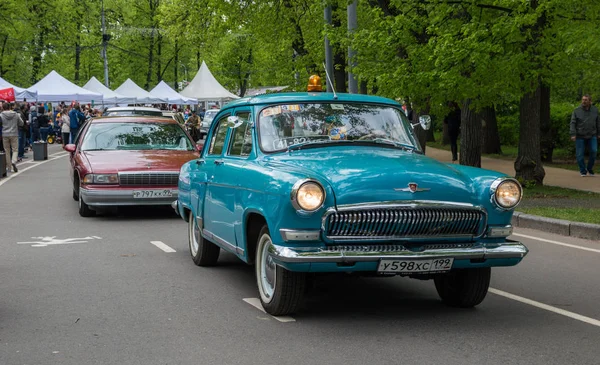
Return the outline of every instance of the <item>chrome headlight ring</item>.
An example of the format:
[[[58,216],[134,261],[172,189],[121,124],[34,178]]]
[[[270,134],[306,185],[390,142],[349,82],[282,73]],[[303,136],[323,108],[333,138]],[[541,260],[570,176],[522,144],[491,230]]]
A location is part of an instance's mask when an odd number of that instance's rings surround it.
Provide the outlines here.
[[[492,184],[490,188],[490,200],[497,210],[506,211],[511,210],[518,206],[523,196],[523,190],[520,184],[517,179],[506,177],[502,177],[495,180]],[[501,204],[497,195],[503,184],[507,184],[508,183],[513,184],[517,187],[519,192],[519,196],[517,200],[514,204],[510,206]]]
[[[325,201],[326,197],[326,193],[324,188],[322,184],[317,180],[308,178],[310,179],[302,179],[296,182],[293,186],[290,195],[291,202],[293,207],[300,213],[306,213],[310,214],[316,211],[322,207]],[[321,193],[321,197],[320,202],[314,209],[306,209],[306,207],[303,207],[301,202],[298,201],[298,194],[300,193],[300,189],[309,185],[318,187]]]

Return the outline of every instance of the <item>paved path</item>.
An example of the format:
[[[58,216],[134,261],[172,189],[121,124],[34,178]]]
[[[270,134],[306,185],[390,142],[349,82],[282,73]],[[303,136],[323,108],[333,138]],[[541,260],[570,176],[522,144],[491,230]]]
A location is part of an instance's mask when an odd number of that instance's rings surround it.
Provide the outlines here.
[[[600,193],[600,174],[596,177],[581,177],[579,172],[564,169],[548,167],[544,167],[546,174],[544,181],[545,185],[561,187],[593,192]],[[514,161],[482,157],[482,168],[483,168],[502,172],[515,177]],[[451,162],[451,152],[449,151],[433,148],[428,146],[426,149],[426,155],[442,162]]]

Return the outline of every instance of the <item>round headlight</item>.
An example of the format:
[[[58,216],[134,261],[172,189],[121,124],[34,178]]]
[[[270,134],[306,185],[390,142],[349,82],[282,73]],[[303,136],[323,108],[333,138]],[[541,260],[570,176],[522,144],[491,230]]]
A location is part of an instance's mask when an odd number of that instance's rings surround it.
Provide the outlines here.
[[[496,180],[492,187],[493,189],[495,184],[494,199],[495,203],[501,208],[506,209],[511,209],[517,206],[521,200],[522,196],[522,190],[521,186],[517,180],[511,179],[506,179],[504,180]]]
[[[325,200],[325,193],[323,187],[318,182],[310,180],[303,180],[294,185],[291,196],[293,206],[298,210],[301,210],[311,212],[320,208]]]

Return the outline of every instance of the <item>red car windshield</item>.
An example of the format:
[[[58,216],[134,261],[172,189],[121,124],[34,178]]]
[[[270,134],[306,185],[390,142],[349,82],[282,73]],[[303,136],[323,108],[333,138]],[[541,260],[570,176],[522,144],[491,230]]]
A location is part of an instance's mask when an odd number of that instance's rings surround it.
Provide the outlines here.
[[[183,130],[178,124],[166,123],[137,123],[130,122],[126,123],[98,123],[92,124],[83,138],[81,151],[100,150],[170,150],[191,151],[195,150],[193,144]]]

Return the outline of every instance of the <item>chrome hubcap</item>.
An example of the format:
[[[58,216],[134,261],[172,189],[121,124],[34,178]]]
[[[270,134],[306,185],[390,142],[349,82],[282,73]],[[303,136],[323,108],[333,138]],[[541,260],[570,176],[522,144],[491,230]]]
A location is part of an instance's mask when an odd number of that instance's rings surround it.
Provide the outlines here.
[[[199,248],[200,231],[199,227],[195,218],[191,213],[189,218],[190,224],[190,249],[191,255],[195,257],[197,255]]]
[[[256,266],[260,292],[262,299],[265,303],[269,303],[272,299],[276,284],[276,265],[268,250],[269,245],[271,244],[271,238],[267,235],[263,235],[259,242],[260,251],[259,252],[259,261]]]

